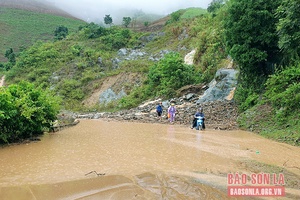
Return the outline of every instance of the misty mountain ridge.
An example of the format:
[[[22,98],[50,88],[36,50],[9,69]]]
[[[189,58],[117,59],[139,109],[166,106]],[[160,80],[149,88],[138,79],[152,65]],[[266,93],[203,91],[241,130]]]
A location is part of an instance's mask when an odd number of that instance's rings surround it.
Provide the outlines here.
[[[14,8],[19,9],[37,12],[51,14],[66,17],[73,18],[77,18],[75,17],[69,13],[55,6],[55,4],[48,1],[36,0],[0,0],[0,7]]]
[[[122,8],[118,9],[116,13],[112,13],[108,12],[103,15],[99,14],[99,16],[93,17],[83,16],[76,14],[79,12],[72,11],[74,12],[65,11],[68,9],[61,9],[53,2],[45,0],[0,0],[0,7],[13,8],[31,11],[36,12],[56,15],[70,18],[79,19],[89,23],[92,22],[102,25],[104,25],[104,19],[105,15],[110,15],[113,20],[113,24],[118,25],[122,24],[123,17],[130,17],[140,23],[148,22],[152,22],[161,18],[166,17],[163,15],[156,14],[150,13],[145,13],[144,11],[137,9]],[[87,11],[81,11],[84,12],[89,12]]]

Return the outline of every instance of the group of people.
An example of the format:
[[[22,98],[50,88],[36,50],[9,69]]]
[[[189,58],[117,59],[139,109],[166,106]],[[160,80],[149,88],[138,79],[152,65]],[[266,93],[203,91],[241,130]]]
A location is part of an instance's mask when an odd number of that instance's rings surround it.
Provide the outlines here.
[[[197,125],[197,118],[202,116],[203,120],[202,128],[205,129],[205,125],[204,121],[205,119],[203,111],[203,108],[199,108],[196,113],[195,112],[194,118],[191,125],[191,129],[195,128]],[[175,105],[176,104],[172,103],[171,104],[167,111],[168,111],[168,118],[171,124],[172,123],[175,121],[176,110]],[[158,115],[159,120],[162,120],[162,115],[163,111],[162,102],[158,102],[160,103],[156,106],[157,117]]]

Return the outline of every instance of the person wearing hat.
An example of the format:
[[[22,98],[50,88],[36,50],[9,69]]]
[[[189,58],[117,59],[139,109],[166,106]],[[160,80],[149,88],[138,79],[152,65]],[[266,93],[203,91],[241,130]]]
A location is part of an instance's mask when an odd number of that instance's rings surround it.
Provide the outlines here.
[[[168,109],[168,114],[170,122],[173,123],[175,120],[175,115],[176,111],[175,104],[173,103],[171,103],[171,105]]]
[[[203,112],[203,108],[199,108],[197,112],[195,113],[191,128],[192,129],[197,126],[197,117],[203,117],[203,121],[202,128],[205,129],[205,125],[204,120],[205,122],[205,117]]]

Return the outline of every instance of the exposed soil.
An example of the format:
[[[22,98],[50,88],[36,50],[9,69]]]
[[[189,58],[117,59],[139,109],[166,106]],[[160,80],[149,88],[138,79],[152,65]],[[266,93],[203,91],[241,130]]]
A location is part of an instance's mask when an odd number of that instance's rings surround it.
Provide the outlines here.
[[[162,18],[151,23],[147,26],[146,26],[143,24],[136,25],[132,30],[146,32],[153,32],[157,31],[162,30],[162,29],[165,25],[166,23],[170,18],[170,16],[165,16],[167,17]]]
[[[118,93],[122,90],[126,90],[129,89],[129,91],[132,87],[132,85],[140,85],[143,77],[141,74],[137,73],[120,73],[120,74],[106,78],[105,80],[101,80],[99,88],[95,89],[91,95],[87,99],[82,102],[84,106],[90,107],[94,106],[99,103],[99,97],[101,93],[110,88],[115,92]]]
[[[0,87],[4,86],[5,76],[2,76],[0,82]]]

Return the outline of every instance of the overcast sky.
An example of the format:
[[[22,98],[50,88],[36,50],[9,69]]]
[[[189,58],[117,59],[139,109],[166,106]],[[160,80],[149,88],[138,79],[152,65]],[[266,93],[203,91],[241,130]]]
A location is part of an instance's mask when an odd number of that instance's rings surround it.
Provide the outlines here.
[[[96,20],[94,19],[99,19],[103,20],[104,16],[109,14],[113,18],[120,15],[120,11],[126,9],[141,10],[146,13],[150,13],[163,15],[167,15],[176,10],[191,7],[200,7],[206,9],[209,4],[212,0],[48,0],[46,1],[54,2],[56,6],[88,22]]]

